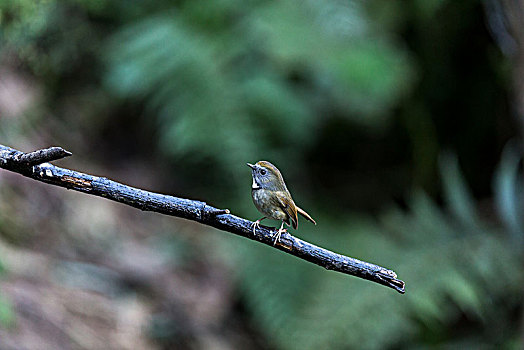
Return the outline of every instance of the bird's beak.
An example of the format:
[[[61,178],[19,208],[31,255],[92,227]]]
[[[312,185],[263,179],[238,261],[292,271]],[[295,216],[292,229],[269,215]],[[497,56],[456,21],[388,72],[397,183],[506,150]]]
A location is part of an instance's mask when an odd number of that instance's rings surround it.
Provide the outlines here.
[[[249,163],[245,163],[248,164],[246,165],[253,169],[255,168],[255,165]]]

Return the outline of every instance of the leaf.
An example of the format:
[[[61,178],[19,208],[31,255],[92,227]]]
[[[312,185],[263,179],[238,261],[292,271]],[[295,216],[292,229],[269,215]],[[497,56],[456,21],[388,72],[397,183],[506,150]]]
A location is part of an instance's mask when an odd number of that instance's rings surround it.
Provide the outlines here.
[[[455,155],[449,153],[442,155],[440,163],[441,174],[445,199],[452,212],[458,220],[464,224],[464,226],[474,228],[478,227],[477,223],[480,221],[477,215],[473,198],[460,171],[458,161]]]
[[[500,163],[495,173],[493,184],[493,188],[495,196],[496,209],[502,221],[512,236],[516,243],[524,243],[524,189],[522,178],[519,174],[519,166],[521,158],[517,150],[516,145],[512,143],[509,143],[504,149]]]

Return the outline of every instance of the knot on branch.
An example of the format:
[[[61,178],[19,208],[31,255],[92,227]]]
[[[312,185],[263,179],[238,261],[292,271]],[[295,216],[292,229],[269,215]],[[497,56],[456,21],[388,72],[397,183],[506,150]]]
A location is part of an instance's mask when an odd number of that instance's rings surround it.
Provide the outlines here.
[[[205,202],[201,202],[200,215],[199,215],[201,220],[204,221],[215,218],[215,217],[219,215],[230,214],[230,210],[228,209],[220,209],[210,206]]]

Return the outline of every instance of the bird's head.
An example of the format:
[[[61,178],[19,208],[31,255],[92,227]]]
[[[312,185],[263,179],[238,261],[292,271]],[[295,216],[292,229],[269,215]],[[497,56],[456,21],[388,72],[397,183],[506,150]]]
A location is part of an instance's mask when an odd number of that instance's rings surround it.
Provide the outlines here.
[[[287,191],[287,189],[283,178],[278,168],[271,163],[267,161],[260,161],[255,164],[246,163],[252,170],[252,176],[253,180],[252,189],[256,190],[261,188],[263,189],[279,191]]]

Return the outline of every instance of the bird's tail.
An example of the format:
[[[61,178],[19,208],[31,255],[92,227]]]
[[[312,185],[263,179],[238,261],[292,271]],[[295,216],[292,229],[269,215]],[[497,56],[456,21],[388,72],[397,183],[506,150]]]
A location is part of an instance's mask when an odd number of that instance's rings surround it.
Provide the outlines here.
[[[297,206],[297,212],[299,213],[309,221],[316,225],[316,223],[314,219],[306,212],[302,209]]]

